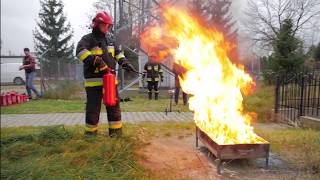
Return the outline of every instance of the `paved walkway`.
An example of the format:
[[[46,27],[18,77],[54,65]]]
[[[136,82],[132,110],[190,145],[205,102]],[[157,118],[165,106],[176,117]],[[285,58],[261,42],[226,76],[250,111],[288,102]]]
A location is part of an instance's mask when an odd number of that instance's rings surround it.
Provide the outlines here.
[[[85,115],[84,113],[56,113],[52,114],[1,114],[1,128],[8,127],[33,126],[47,126],[64,124],[65,125],[84,125],[84,121]],[[186,121],[191,121],[193,118],[193,114],[190,112],[184,112],[180,113],[176,112],[173,112],[166,114],[162,112],[122,112],[122,118],[123,122],[135,123],[147,121],[158,122],[173,121],[177,122]],[[100,123],[107,123],[107,113],[101,113],[100,118]]]

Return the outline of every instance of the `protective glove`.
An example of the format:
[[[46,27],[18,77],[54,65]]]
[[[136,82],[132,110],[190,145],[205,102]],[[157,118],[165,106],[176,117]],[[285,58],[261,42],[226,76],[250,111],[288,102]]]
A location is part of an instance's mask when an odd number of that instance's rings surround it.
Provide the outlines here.
[[[161,82],[163,82],[163,77],[161,77]]]
[[[93,66],[97,68],[101,68],[107,65],[105,63],[102,58],[103,57],[97,56],[96,55],[93,61]]]
[[[132,64],[124,62],[122,65],[122,68],[126,70],[128,72],[137,72],[137,71]]]
[[[103,74],[110,73],[108,72],[114,73],[114,70],[113,70],[106,65],[106,66],[99,69],[100,72],[103,72]]]
[[[110,69],[103,60],[102,57],[98,56],[95,56],[94,60],[93,61],[93,66],[97,68],[100,72],[104,72],[105,73],[109,71]]]

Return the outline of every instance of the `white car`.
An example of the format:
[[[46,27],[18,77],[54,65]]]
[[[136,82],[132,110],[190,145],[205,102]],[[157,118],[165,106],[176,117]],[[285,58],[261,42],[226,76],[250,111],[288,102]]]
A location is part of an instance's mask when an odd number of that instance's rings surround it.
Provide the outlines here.
[[[25,72],[26,71],[22,70],[20,72],[19,67],[22,66],[22,63],[4,63],[2,64],[1,65],[1,84],[4,84],[13,83],[17,85],[21,85],[25,83]]]

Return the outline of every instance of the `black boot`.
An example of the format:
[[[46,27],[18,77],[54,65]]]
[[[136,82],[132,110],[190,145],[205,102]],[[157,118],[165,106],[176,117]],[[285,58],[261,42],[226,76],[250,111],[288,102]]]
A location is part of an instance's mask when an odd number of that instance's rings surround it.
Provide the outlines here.
[[[122,128],[114,129],[109,128],[109,135],[111,138],[115,138],[123,136],[122,135]]]
[[[97,131],[85,131],[84,136],[84,140],[90,142],[92,142],[96,140],[97,135]]]
[[[86,135],[91,136],[93,136],[91,135],[96,136],[97,134],[97,130],[95,131],[85,131],[85,135],[88,136]]]
[[[160,93],[155,93],[155,100],[158,100],[158,94]]]
[[[152,92],[148,92],[148,97],[150,101],[152,98]]]

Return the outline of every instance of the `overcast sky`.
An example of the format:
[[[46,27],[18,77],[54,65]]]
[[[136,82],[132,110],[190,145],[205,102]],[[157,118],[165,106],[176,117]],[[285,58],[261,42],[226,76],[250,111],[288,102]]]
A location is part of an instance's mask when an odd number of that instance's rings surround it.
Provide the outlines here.
[[[32,32],[36,26],[36,22],[40,8],[39,0],[1,0],[1,35],[2,45],[1,54],[8,54],[10,50],[12,54],[18,55],[22,54],[23,48],[28,46],[32,51],[34,50],[33,43],[33,36]],[[76,44],[82,36],[89,30],[85,27],[88,22],[87,14],[91,11],[92,4],[96,0],[63,0],[65,6],[64,11],[66,15],[68,20],[71,24],[74,31],[74,36],[73,40]]]
[[[1,54],[8,55],[10,50],[12,55],[21,55],[24,47],[28,47],[34,52],[33,37],[32,31],[36,28],[36,22],[40,8],[39,0],[1,0],[1,35],[2,45]],[[88,24],[88,15],[96,12],[92,12],[92,4],[98,0],[62,0],[65,6],[64,12],[74,31],[74,36],[72,42],[77,43],[83,35],[90,31],[86,27]],[[245,8],[247,0],[234,0],[232,6],[232,13],[235,18],[239,20],[243,16],[243,12]]]
[[[1,0],[1,35],[2,45],[1,54],[9,55],[9,51],[15,55],[19,55],[23,53],[22,51],[24,47],[28,47],[34,52],[33,37],[32,31],[36,28],[36,22],[40,8],[39,0]],[[87,25],[88,21],[87,15],[91,13],[92,5],[96,0],[63,0],[64,6],[65,4],[64,12],[67,16],[67,20],[71,23],[74,33],[73,42],[77,43],[84,34],[88,32],[88,30],[85,26]],[[235,13],[240,14],[242,5],[245,0],[239,0],[235,1],[234,8]]]

